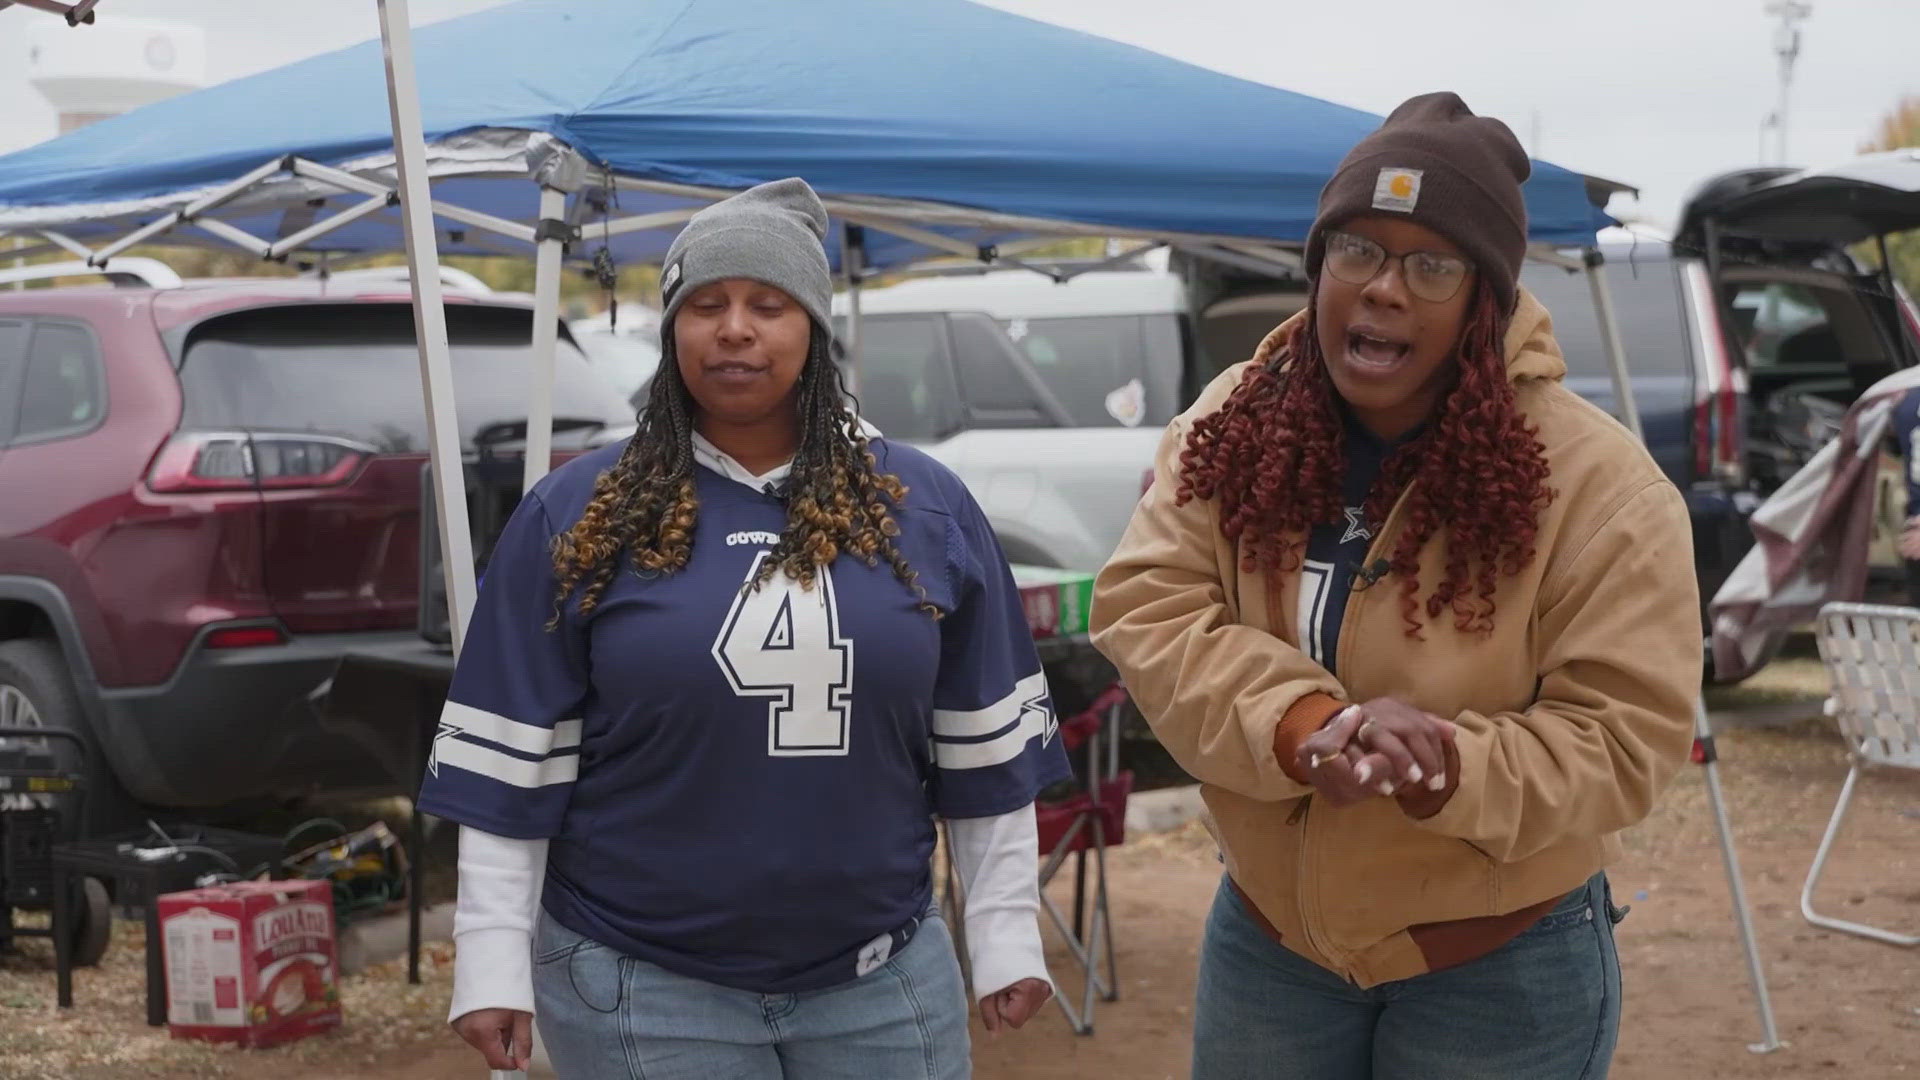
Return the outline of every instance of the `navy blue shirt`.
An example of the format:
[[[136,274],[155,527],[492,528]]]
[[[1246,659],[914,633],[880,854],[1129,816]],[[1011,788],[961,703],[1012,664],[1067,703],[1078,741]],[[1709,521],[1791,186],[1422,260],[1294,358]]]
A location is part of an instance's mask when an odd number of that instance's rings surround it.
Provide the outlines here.
[[[502,534],[471,619],[422,797],[422,810],[505,837],[552,838],[543,904],[554,920],[583,935],[680,974],[756,993],[787,993],[830,986],[866,973],[906,943],[930,902],[934,817],[986,817],[1014,811],[1069,774],[1044,678],[1008,565],[982,513],[953,473],[909,446],[875,441],[880,466],[908,486],[896,543],[944,619],[931,619],[884,559],[875,568],[844,554],[807,590],[780,575],[758,591],[743,590],[787,523],[782,498],[697,467],[699,517],[690,560],[681,572],[644,579],[625,566],[588,617],[569,603],[556,630],[543,629],[555,607],[549,543],[581,516],[597,475],[620,457],[617,444],[560,467],[524,499]]]
[[[1367,587],[1368,553],[1380,523],[1367,521],[1364,505],[1387,457],[1414,434],[1390,444],[1377,438],[1350,415],[1344,417],[1346,466],[1342,489],[1343,520],[1317,524],[1310,530],[1303,564],[1295,630],[1304,653],[1335,675],[1337,643],[1349,596],[1356,587]]]

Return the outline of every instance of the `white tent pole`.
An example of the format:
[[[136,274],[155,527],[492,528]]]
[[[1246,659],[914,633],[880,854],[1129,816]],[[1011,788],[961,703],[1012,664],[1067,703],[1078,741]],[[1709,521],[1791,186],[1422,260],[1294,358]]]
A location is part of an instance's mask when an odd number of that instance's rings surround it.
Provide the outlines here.
[[[389,101],[401,198],[404,244],[409,267],[422,381],[427,410],[431,472],[434,486],[453,647],[457,656],[474,603],[476,590],[460,432],[456,412],[450,355],[414,65],[407,0],[376,0],[380,15]]]
[[[855,226],[843,222],[841,230],[842,269],[848,279],[848,294],[849,314],[844,342],[848,367],[850,371],[849,388],[857,397],[861,370],[860,359],[860,344],[862,324],[861,289],[861,250]]]
[[[1763,1041],[1748,1046],[1753,1053],[1769,1053],[1783,1047],[1778,1035],[1724,799],[1717,773],[1717,755],[1703,698],[1696,694],[1694,733],[1699,762],[1705,767],[1707,787],[1739,931],[1763,1031]],[[1589,248],[1583,258],[1604,343],[1608,355],[1620,417],[1636,438],[1646,444],[1611,296],[1604,269],[1604,255],[1596,248]]]
[[[540,227],[537,232],[535,300],[523,480],[523,490],[527,492],[551,469],[554,373],[563,239],[566,193],[558,189],[542,186],[539,204]]]
[[[1604,269],[1604,256],[1596,247],[1585,251],[1584,262],[1600,327],[1603,345],[1607,352],[1615,394],[1616,407],[1620,418],[1637,440],[1645,442],[1644,433],[1631,385],[1631,379],[1608,283]]]

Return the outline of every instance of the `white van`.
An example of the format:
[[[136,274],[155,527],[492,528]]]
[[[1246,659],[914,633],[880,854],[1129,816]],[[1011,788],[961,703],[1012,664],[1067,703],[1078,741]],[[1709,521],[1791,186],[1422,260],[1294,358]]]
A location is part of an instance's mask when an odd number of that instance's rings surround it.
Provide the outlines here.
[[[1249,355],[1260,336],[1301,305],[1298,296],[1273,291],[1221,301],[1196,316],[1189,279],[1168,269],[1164,259],[1130,268],[1087,272],[1060,284],[1032,271],[1011,270],[917,278],[884,288],[863,289],[857,368],[851,380],[863,415],[889,436],[921,446],[958,473],[980,501],[1009,555],[1017,563],[1095,570],[1111,555],[1144,488],[1162,431],[1216,371]],[[848,297],[835,299],[836,322],[844,342]]]

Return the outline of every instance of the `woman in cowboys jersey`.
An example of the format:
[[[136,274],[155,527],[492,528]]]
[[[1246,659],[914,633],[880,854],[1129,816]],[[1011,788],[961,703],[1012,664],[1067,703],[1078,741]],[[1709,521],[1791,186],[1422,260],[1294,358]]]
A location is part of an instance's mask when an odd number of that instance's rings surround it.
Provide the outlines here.
[[[953,474],[915,450],[880,438],[852,414],[830,354],[826,211],[809,186],[794,178],[755,188],[700,212],[674,242],[663,270],[663,361],[634,438],[559,467],[523,500],[500,538],[467,633],[420,807],[461,824],[453,1026],[499,1070],[526,1065],[532,1014],[563,1078],[967,1077],[967,1009],[952,940],[929,899],[935,815],[948,819],[967,895],[970,958],[986,1028],[1020,1027],[1051,995],[1037,927],[1035,794],[1067,774],[1046,687],[1005,559],[979,509]]]

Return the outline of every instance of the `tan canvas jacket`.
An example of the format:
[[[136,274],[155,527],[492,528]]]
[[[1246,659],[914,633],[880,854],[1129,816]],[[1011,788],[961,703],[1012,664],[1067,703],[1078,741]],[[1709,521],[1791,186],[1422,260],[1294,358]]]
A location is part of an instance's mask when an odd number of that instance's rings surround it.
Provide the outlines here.
[[[1462,633],[1448,614],[1408,637],[1393,576],[1351,595],[1339,634],[1334,677],[1296,648],[1299,573],[1242,573],[1241,554],[1224,540],[1212,502],[1176,503],[1181,453],[1192,421],[1219,408],[1244,375],[1245,364],[1225,372],[1165,433],[1153,483],[1095,588],[1093,642],[1112,660],[1163,744],[1199,780],[1230,875],[1288,947],[1363,986],[1415,976],[1433,968],[1409,927],[1511,913],[1571,891],[1617,855],[1617,832],[1641,820],[1687,755],[1701,672],[1702,636],[1688,513],[1680,494],[1624,427],[1562,386],[1565,367],[1545,308],[1523,291],[1505,345],[1520,409],[1544,443],[1555,498],[1540,520],[1536,558],[1519,576],[1501,578],[1492,633]],[[1440,806],[1414,810],[1384,796],[1341,810],[1307,797],[1313,789],[1288,775],[1274,746],[1294,744],[1343,705],[1389,695],[1457,723],[1458,783]],[[1372,541],[1368,565],[1392,551],[1402,524],[1404,496]],[[1444,574],[1441,536],[1420,553],[1422,594]],[[1251,363],[1264,361],[1288,337],[1286,325],[1269,336]]]

